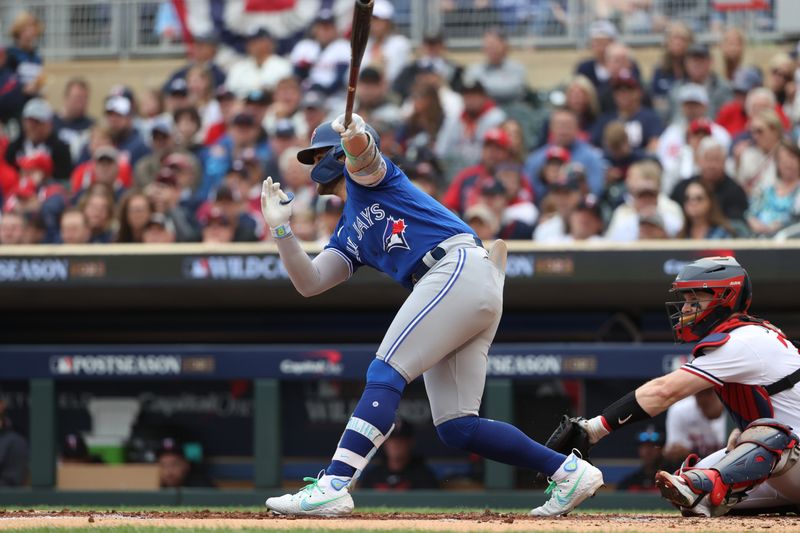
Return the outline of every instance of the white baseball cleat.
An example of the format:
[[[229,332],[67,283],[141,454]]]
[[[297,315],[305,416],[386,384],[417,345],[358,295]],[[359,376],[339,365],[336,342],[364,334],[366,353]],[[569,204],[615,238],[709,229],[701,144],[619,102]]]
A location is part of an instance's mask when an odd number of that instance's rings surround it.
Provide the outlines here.
[[[662,497],[680,508],[684,516],[699,516],[710,517],[714,514],[711,509],[708,503],[708,496],[699,495],[694,492],[680,475],[671,474],[665,471],[658,471],[655,477],[655,484],[661,493]]]
[[[277,514],[294,515],[325,516],[341,516],[351,514],[354,508],[354,502],[348,490],[350,479],[326,475],[323,470],[316,478],[307,477],[303,480],[309,483],[295,494],[288,494],[278,497],[274,497],[266,499],[266,507]]]
[[[543,505],[532,510],[529,514],[533,516],[557,516],[566,515],[582,502],[593,496],[604,483],[602,474],[600,470],[581,458],[575,449],[566,459],[550,479],[550,484],[545,492],[551,497]]]

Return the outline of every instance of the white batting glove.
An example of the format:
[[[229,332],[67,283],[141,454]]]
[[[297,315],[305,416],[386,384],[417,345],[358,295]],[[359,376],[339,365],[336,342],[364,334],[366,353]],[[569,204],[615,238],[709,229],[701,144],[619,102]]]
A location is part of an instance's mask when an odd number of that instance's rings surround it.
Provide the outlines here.
[[[345,114],[339,116],[332,122],[331,126],[341,137],[343,141],[348,141],[358,135],[365,134],[366,132],[366,124],[363,118],[354,113],[351,116],[351,120],[346,129],[344,125]]]
[[[263,183],[262,187],[261,202],[262,213],[266,223],[271,229],[273,236],[280,239],[292,235],[289,223],[292,211],[291,202],[294,198],[294,194],[288,195],[282,190],[279,183],[274,183],[270,176]]]

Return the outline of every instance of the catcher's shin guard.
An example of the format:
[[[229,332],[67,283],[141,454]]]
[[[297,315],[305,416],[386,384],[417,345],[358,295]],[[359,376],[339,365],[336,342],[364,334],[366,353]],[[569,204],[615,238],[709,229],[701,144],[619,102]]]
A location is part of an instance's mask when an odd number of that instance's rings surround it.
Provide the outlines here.
[[[798,437],[793,433],[791,428],[773,419],[757,419],[746,427],[740,438],[739,444],[716,464],[707,469],[691,468],[681,469],[681,476],[692,491],[699,496],[697,502],[705,495],[709,495],[709,503],[712,507],[735,504],[745,498],[750,490],[767,479],[781,474],[793,466],[800,457],[800,448],[798,448]]]

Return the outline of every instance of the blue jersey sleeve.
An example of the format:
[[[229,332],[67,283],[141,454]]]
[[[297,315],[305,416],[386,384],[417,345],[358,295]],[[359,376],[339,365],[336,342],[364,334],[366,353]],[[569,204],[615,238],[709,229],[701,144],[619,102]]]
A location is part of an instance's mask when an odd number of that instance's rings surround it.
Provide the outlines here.
[[[348,265],[351,275],[364,264],[360,260],[358,247],[348,243],[346,238],[341,237],[345,234],[342,232],[343,226],[343,219],[340,219],[334,232],[329,241],[325,246],[324,249],[335,253],[341,257]]]

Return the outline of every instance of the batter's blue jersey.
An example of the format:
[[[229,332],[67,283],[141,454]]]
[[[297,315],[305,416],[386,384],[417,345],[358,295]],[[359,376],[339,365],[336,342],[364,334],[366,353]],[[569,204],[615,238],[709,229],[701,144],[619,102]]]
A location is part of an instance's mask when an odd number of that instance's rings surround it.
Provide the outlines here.
[[[386,175],[378,186],[366,187],[356,183],[345,169],[347,198],[341,218],[333,235],[325,248],[338,253],[351,264],[353,272],[362,265],[367,265],[387,274],[407,288],[412,288],[411,276],[425,254],[443,241],[455,235],[467,233],[475,235],[470,227],[436,200],[413,185],[404,173],[387,158],[383,156],[386,163]]]

